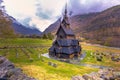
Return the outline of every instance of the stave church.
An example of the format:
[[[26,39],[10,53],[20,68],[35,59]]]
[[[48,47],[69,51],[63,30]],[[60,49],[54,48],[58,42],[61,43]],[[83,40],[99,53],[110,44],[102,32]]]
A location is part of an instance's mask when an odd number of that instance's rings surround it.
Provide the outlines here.
[[[81,52],[81,45],[80,47],[79,42],[76,38],[75,35],[72,30],[70,25],[69,18],[67,14],[67,5],[64,12],[63,18],[60,22],[59,28],[58,29],[56,33],[56,38],[53,43],[51,47],[49,49],[49,56],[58,58],[67,59],[76,58],[80,56]]]

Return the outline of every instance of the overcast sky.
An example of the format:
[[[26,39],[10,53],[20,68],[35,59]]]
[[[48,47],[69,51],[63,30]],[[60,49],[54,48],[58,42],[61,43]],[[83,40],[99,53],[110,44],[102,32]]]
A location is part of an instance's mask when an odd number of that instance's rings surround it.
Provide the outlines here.
[[[43,31],[52,23],[56,21],[63,13],[64,7],[67,1],[68,5],[69,11],[72,11],[74,15],[77,14],[81,13],[82,15],[83,13],[96,12],[101,11],[108,8],[113,6],[118,5],[120,4],[120,0],[4,0],[4,3],[7,13],[17,19],[18,21],[27,26],[28,25],[36,27],[40,30]]]

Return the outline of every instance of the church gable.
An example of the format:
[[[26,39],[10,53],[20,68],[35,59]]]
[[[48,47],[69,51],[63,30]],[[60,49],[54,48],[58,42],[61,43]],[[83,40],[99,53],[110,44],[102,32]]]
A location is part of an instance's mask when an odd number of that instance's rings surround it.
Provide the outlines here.
[[[61,39],[66,38],[66,36],[65,32],[61,26],[60,27],[57,32],[57,34],[56,32],[57,38]]]

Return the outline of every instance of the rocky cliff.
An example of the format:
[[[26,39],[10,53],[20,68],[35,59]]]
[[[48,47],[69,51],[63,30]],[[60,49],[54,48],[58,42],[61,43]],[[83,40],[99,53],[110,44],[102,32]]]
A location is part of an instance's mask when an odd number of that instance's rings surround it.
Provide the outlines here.
[[[0,80],[36,80],[33,78],[29,77],[23,73],[21,69],[20,68],[16,68],[13,63],[12,63],[7,59],[4,57],[0,56]]]

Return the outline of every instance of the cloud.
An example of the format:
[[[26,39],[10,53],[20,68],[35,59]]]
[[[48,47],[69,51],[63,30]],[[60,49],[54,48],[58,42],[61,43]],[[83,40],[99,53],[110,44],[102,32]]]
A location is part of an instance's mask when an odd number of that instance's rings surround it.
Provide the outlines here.
[[[44,31],[47,27],[58,19],[59,16],[60,18],[62,10],[64,5],[65,5],[65,0],[59,0],[61,1],[55,0],[50,0],[52,1],[46,0],[37,0],[36,5],[36,13],[34,18],[32,18],[31,24],[37,24],[35,25],[39,27],[41,31]],[[54,4],[56,5],[53,5]]]
[[[36,7],[37,7],[37,11],[35,15],[39,17],[39,18],[46,19],[51,19],[53,14],[55,13],[51,10],[44,10],[43,6],[42,8],[40,4],[37,4]]]
[[[20,22],[27,27],[29,26],[31,25],[29,25],[32,19],[29,17],[27,18],[26,18],[21,21]]]
[[[14,17],[20,22],[25,25],[28,26],[29,23],[29,26],[36,26],[39,30],[44,31],[49,25],[57,20],[60,15],[61,17],[61,14],[63,7],[64,6],[66,1],[64,0],[58,0],[60,1],[56,0],[5,0],[4,2],[6,7],[7,13]]]
[[[106,9],[113,6],[118,5],[120,4],[120,1],[118,0],[75,0],[77,1],[73,0],[69,0],[69,4],[71,4],[70,9],[75,13],[73,14],[77,14],[81,13],[81,14],[85,13],[94,12],[98,12]]]
[[[20,18],[32,16],[36,13],[35,1],[33,0],[4,0],[4,2],[7,12],[12,15],[18,18]]]
[[[32,18],[31,23],[30,21],[30,26],[34,26],[34,25],[38,27],[36,28],[40,28],[41,32],[43,30],[47,27],[52,23],[54,23],[50,20],[45,19],[47,20],[44,19],[39,19],[39,17],[35,17],[37,18]]]
[[[63,11],[66,3],[66,1],[68,2],[68,5],[69,11],[73,11],[74,16],[76,14],[82,13],[81,14],[85,13],[94,12],[96,12],[101,11],[110,7],[116,5],[120,4],[120,1],[119,0],[8,0],[4,0],[5,3],[4,3],[8,14],[16,18],[18,21],[27,26],[37,26],[35,27],[42,31],[43,31],[51,24],[56,21],[59,17],[63,15]]]

